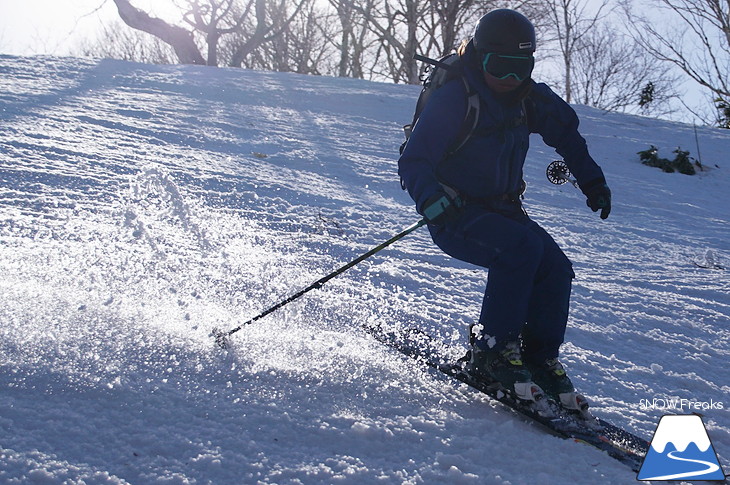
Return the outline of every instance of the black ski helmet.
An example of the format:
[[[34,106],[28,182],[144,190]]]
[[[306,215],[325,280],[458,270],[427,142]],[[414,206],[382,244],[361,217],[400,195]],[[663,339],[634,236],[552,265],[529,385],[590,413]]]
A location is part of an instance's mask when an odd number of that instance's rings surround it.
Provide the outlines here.
[[[492,52],[504,54],[533,53],[536,48],[536,39],[534,26],[525,16],[511,9],[498,9],[485,14],[480,20],[474,32],[473,41],[475,49],[480,52]]]

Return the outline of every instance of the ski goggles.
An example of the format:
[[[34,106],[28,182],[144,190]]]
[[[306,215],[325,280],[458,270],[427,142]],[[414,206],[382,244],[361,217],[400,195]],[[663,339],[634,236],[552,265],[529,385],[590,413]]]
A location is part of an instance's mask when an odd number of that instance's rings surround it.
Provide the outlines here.
[[[523,81],[530,76],[534,67],[534,57],[531,55],[509,55],[494,53],[485,53],[482,63],[482,67],[485,72],[499,79],[506,79],[509,77],[513,77],[519,81]]]

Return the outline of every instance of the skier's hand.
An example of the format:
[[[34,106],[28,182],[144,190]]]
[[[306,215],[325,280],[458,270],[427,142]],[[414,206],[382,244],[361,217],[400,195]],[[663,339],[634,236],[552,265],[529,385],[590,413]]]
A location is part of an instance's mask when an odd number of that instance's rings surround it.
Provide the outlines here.
[[[442,226],[448,222],[456,219],[461,214],[461,202],[458,197],[453,199],[444,192],[437,192],[425,201],[422,208],[422,214],[426,219],[428,223],[437,226]]]
[[[611,192],[604,178],[602,177],[589,182],[581,187],[583,192],[587,198],[586,204],[596,213],[600,208],[601,212],[600,215],[601,219],[606,219],[611,211]]]

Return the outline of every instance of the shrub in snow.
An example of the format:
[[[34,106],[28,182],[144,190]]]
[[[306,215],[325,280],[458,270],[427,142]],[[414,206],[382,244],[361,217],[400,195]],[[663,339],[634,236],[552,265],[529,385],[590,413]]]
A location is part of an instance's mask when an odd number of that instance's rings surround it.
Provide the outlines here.
[[[690,157],[688,151],[683,151],[680,146],[672,152],[676,154],[674,160],[670,161],[668,159],[658,157],[658,148],[652,145],[649,149],[638,152],[638,154],[642,163],[649,166],[661,168],[665,172],[670,173],[677,172],[688,175],[694,175],[696,172],[695,166],[702,168],[699,162]]]

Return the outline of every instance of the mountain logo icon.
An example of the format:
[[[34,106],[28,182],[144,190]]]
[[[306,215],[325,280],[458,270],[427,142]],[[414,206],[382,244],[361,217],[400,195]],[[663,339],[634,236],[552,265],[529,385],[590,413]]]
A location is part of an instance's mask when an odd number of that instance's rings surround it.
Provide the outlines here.
[[[650,447],[637,477],[640,481],[651,480],[659,481],[678,480],[688,480],[723,481],[725,477],[701,417],[697,415],[666,415],[661,418],[651,442]]]

